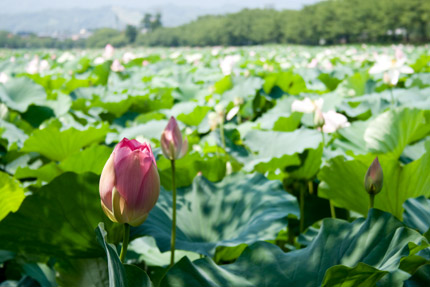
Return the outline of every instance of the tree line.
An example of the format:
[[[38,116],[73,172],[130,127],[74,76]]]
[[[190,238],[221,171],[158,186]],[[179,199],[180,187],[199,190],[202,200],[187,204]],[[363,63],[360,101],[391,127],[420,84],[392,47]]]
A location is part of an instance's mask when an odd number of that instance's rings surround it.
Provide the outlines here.
[[[0,47],[15,48],[39,48],[43,47],[52,48],[100,48],[109,43],[117,47],[130,45],[141,46],[175,46],[256,45],[274,43],[304,44],[309,45],[355,43],[394,43],[398,42],[421,43],[430,41],[430,1],[426,0],[326,0],[307,6],[300,10],[246,9],[233,14],[203,16],[192,22],[176,27],[162,27],[161,14],[152,15],[147,13],[142,19],[140,27],[136,27],[128,25],[124,31],[107,28],[97,30],[88,38],[75,41],[69,40],[58,40],[51,38],[40,38],[35,35],[28,35],[24,37],[0,31]]]
[[[190,23],[175,28],[162,28],[137,38],[139,44],[154,46],[197,46],[220,45],[251,45],[271,43],[285,43],[315,45],[322,44],[365,43],[381,43],[404,42],[420,43],[430,41],[430,1],[426,0],[329,0],[306,6],[300,10],[246,9],[238,13],[219,16],[204,16]]]

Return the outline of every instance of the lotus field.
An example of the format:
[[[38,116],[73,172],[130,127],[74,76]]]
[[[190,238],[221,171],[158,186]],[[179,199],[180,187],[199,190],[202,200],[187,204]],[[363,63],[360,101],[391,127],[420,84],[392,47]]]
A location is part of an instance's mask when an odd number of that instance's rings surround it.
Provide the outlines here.
[[[430,51],[428,46],[364,46],[320,47],[280,46],[229,48],[152,48],[116,49],[108,44],[104,50],[38,51],[0,50],[0,286],[305,286],[430,286]]]

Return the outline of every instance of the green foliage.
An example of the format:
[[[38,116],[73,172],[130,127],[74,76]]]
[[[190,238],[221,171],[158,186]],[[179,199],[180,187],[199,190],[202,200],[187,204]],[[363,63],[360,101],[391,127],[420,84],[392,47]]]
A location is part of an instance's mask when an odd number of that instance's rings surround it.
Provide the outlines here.
[[[367,219],[359,219],[351,223],[345,221],[329,219],[324,220],[321,230],[310,246],[303,249],[286,253],[274,245],[264,242],[255,243],[247,248],[235,263],[221,266],[217,266],[211,259],[206,258],[191,262],[186,257],[168,271],[160,286],[266,286],[269,282],[271,286],[299,285],[305,286],[359,286],[359,284],[389,286],[400,284],[412,275],[400,270],[400,262],[409,256],[413,256],[413,252],[407,244],[412,241],[418,243],[425,239],[418,233],[413,230],[403,227],[402,223],[389,214],[373,210],[368,213]]]
[[[340,46],[327,48],[284,45],[274,45],[269,47],[253,46],[249,47],[165,49],[116,49],[112,57],[104,56],[102,48],[79,51],[34,51],[0,50],[0,276],[1,286],[354,286],[424,286],[430,279],[429,207],[430,185],[430,109],[428,77],[430,71],[427,46]],[[232,15],[203,17],[186,27],[195,46],[207,36],[214,43],[234,39],[239,46],[248,43],[294,41],[319,42],[318,33],[325,33],[326,40],[342,32],[332,17],[343,19],[345,30],[356,26],[378,40],[378,32],[344,18],[337,8],[352,17],[361,13],[351,13],[342,0],[333,12],[328,10],[335,1],[325,1],[298,11],[248,10]],[[155,156],[161,187],[158,201],[143,224],[134,228],[125,263],[118,258],[124,226],[110,222],[101,209],[99,191],[100,174],[115,145],[125,137],[148,142]],[[188,141],[188,152],[175,163],[178,194],[175,264],[169,267],[172,217],[172,164],[161,152],[160,137],[171,115],[176,118],[183,137]],[[401,73],[397,85],[387,85],[383,74],[368,74],[377,54],[393,59],[400,52],[404,54],[405,66],[413,66],[414,74]],[[364,175],[377,155],[381,164],[384,177],[382,190],[375,198],[374,209],[369,210],[369,197],[364,188]],[[168,34],[182,29],[159,28],[137,36],[136,44],[155,35],[170,35],[165,40],[177,45],[187,44],[180,35]],[[101,48],[117,36],[128,43],[126,32],[102,31],[97,44]],[[266,30],[287,20],[310,21],[313,30],[306,31],[306,25],[278,26],[279,35]],[[196,24],[203,24],[223,28],[199,35]],[[321,129],[314,124],[315,112],[320,109],[325,122]],[[39,61],[34,69],[27,69],[34,58]],[[383,10],[387,2],[372,4]],[[355,5],[368,9],[367,5],[357,1]],[[372,17],[381,17],[379,11],[372,11]],[[317,25],[326,22],[330,31]],[[314,17],[306,20],[303,10]],[[291,33],[288,37],[282,34],[285,28]],[[222,26],[226,18],[230,26]]]
[[[250,244],[258,240],[266,240],[275,239],[277,234],[287,222],[287,215],[298,216],[298,207],[295,198],[283,191],[280,182],[267,180],[264,176],[257,174],[252,175],[234,174],[215,184],[198,175],[189,189],[183,190],[178,194],[177,219],[178,217],[176,245],[178,249],[191,251],[210,256],[214,254],[216,247],[221,246],[236,246],[242,243]],[[144,235],[154,236],[161,251],[170,250],[171,207],[171,193],[162,189],[158,203],[145,223],[139,227],[132,228],[132,236],[136,237]]]

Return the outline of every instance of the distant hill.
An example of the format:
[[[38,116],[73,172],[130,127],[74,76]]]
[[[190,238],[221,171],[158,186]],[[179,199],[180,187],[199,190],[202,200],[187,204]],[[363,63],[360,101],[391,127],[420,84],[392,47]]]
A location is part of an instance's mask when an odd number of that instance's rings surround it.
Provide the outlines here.
[[[0,30],[7,30],[15,33],[20,32],[33,32],[42,35],[56,36],[57,35],[78,33],[81,29],[95,29],[105,27],[120,29],[127,24],[138,24],[141,18],[141,13],[137,13],[133,11],[125,11],[124,9],[112,7],[105,7],[94,9],[80,9],[76,8],[67,10],[49,10],[30,13],[23,13],[11,15],[0,15]]]
[[[0,0],[0,30],[5,30],[13,32],[32,32],[46,36],[69,35],[77,33],[82,29],[95,29],[103,27],[122,29],[128,24],[137,25],[145,13],[161,12],[163,26],[171,27],[181,25],[194,20],[203,15],[233,13],[247,7],[263,7],[268,6],[278,8],[294,8],[298,9],[304,4],[309,4],[320,0],[303,0],[299,4],[292,0],[240,0],[233,3],[226,0],[220,0],[204,2],[197,0],[178,1],[162,0],[151,2],[136,0],[119,1],[115,0],[77,0],[71,1],[35,0]]]

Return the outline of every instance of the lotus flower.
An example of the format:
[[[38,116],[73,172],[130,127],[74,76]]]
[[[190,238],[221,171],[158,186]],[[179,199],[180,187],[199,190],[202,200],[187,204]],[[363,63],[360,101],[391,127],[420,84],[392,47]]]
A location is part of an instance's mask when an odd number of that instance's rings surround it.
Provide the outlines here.
[[[111,70],[114,72],[120,72],[124,71],[125,68],[121,64],[119,60],[117,59],[115,59],[112,64],[111,66]]]
[[[124,53],[122,57],[122,61],[126,64],[135,59],[137,57],[131,52],[128,52]]]
[[[109,59],[113,57],[115,49],[111,44],[107,44],[105,47],[104,53],[103,56],[105,59]]]
[[[163,154],[167,159],[174,160],[182,158],[186,153],[188,149],[188,143],[187,138],[183,139],[182,135],[176,120],[174,117],[171,117],[161,137],[161,146]]]
[[[235,65],[240,61],[241,56],[239,55],[227,55],[225,58],[220,61],[220,67],[224,75],[229,75],[231,74],[233,70]]]
[[[338,129],[350,126],[350,124],[345,116],[332,110],[325,113],[323,113],[324,124],[322,128],[323,132],[326,133],[332,133],[338,130]]]
[[[376,62],[374,66],[369,70],[369,74],[379,74],[384,73],[383,80],[386,84],[389,84],[393,86],[397,85],[401,73],[402,74],[411,74],[414,72],[412,68],[406,65],[405,64],[406,60],[404,57],[399,59],[392,59],[386,55],[383,55],[378,57]]]
[[[323,99],[321,98],[316,100],[312,100],[308,98],[303,99],[305,100],[294,100],[292,104],[291,108],[293,112],[312,113],[319,109],[321,110],[323,105]]]
[[[5,84],[7,81],[8,83],[9,77],[6,73],[2,72],[0,72],[0,83]]]
[[[365,176],[365,179],[364,183],[365,187],[366,190],[369,194],[374,195],[380,192],[382,188],[383,184],[383,173],[382,168],[379,162],[378,157],[376,157],[369,168]]]
[[[112,221],[120,223],[127,223],[133,226],[138,226],[145,221],[150,211],[155,205],[159,195],[160,189],[160,181],[155,160],[150,145],[146,143],[141,143],[136,140],[129,140],[125,137],[121,142],[117,144],[114,150],[110,156],[103,169],[100,180],[99,189],[103,211]]]

